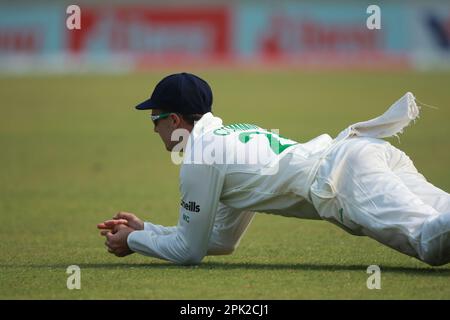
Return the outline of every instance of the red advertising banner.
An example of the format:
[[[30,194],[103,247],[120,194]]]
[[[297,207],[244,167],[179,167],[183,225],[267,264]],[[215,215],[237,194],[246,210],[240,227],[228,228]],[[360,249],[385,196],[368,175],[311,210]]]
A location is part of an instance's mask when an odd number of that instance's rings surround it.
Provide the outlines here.
[[[374,32],[358,25],[324,24],[311,19],[298,21],[288,16],[278,15],[272,16],[268,26],[261,38],[261,53],[273,57],[284,55],[296,54],[300,51],[315,52],[335,52],[347,50],[362,51],[370,51],[377,50],[380,46],[382,33]]]
[[[132,6],[105,8],[99,7],[82,7],[82,30],[73,30],[67,31],[67,46],[70,53],[75,54],[87,53],[92,54],[98,53],[117,54],[132,54],[140,56],[150,56],[164,58],[177,56],[199,58],[219,58],[226,57],[230,52],[231,45],[230,24],[230,16],[229,9],[225,7],[166,7],[165,8]]]

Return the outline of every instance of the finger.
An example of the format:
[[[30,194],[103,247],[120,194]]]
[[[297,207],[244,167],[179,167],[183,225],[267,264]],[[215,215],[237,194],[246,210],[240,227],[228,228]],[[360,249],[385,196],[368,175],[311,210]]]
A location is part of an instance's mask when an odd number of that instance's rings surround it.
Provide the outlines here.
[[[109,225],[109,224],[113,225],[122,224],[127,224],[128,222],[128,220],[120,218],[121,219],[114,219],[105,221],[105,224]]]
[[[135,216],[131,213],[125,212],[120,212],[116,214],[113,218],[114,219],[124,219],[128,220],[133,218]]]
[[[101,236],[105,236],[105,238],[108,233],[109,232],[113,234],[117,233],[118,230],[116,229],[104,229],[106,230],[101,230],[100,234]]]
[[[114,254],[114,250],[112,250],[112,249],[108,247],[107,251],[112,254]]]
[[[106,236],[107,240],[108,243],[110,240],[112,240],[113,234],[114,233],[112,233],[109,231],[108,231],[105,236]]]
[[[99,229],[111,229],[115,226],[119,224],[128,224],[128,221],[124,219],[119,219],[115,220],[109,220],[105,221],[102,223],[98,225]]]
[[[116,225],[112,231],[113,235],[114,234],[123,229],[127,229],[131,228],[127,226],[129,225],[119,224],[117,225]]]
[[[97,224],[97,228],[100,229],[108,229],[110,228],[106,226],[104,222],[102,223]]]

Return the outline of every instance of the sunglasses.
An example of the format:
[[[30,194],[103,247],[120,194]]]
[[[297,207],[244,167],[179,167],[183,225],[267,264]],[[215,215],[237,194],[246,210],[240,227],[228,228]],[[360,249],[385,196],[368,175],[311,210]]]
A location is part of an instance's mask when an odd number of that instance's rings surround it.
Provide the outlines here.
[[[171,113],[164,113],[156,115],[151,115],[151,118],[155,126],[156,126],[159,119],[163,119],[168,117]]]

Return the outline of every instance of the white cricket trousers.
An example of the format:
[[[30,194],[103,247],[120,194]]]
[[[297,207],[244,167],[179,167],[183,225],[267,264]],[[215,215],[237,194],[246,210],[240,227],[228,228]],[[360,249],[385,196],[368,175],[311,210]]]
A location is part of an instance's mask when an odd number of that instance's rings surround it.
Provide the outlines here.
[[[324,158],[311,189],[311,200],[322,218],[338,225],[352,234],[368,236],[407,255],[415,257],[430,265],[437,266],[450,262],[450,195],[430,183],[418,172],[410,158],[403,152],[384,140],[362,137],[353,137],[346,140]]]

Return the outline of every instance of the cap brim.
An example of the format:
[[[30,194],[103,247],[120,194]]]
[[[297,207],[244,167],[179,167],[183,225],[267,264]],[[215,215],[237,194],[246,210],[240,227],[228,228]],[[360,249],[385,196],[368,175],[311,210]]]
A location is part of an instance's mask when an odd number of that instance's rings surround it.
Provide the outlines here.
[[[152,99],[149,99],[139,104],[135,107],[137,110],[145,110],[157,108],[151,100]]]

